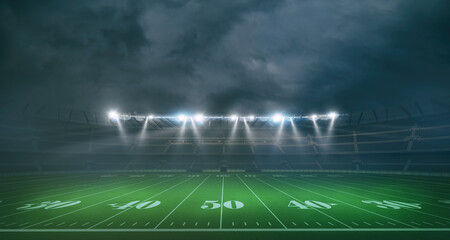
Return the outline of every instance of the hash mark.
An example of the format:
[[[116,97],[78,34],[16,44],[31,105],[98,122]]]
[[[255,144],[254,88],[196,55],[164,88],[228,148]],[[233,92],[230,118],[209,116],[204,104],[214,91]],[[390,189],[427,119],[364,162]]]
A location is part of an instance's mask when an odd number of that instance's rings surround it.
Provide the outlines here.
[[[198,222],[196,222],[195,225],[196,227],[198,224]]]
[[[371,226],[371,224],[364,221],[363,223],[364,223],[369,226]]]
[[[306,222],[303,223],[308,226],[310,225]]]
[[[247,224],[244,220],[244,225],[247,226]]]
[[[60,226],[66,223],[64,222],[61,223],[55,226]]]
[[[257,226],[259,226],[259,222],[256,222]]]
[[[78,223],[76,222],[75,222],[70,225],[68,226],[72,226]]]
[[[383,226],[383,224],[378,222],[374,222],[380,225],[381,226]]]
[[[43,226],[48,226],[54,223],[52,222],[46,224]]]
[[[410,222],[412,223],[420,226],[421,225],[415,222]]]
[[[208,221],[207,226],[210,226],[210,222],[209,223]]]
[[[29,223],[30,222],[26,222],[26,223],[21,224],[18,226],[23,226]]]
[[[182,226],[185,226],[186,222],[183,222]]]
[[[14,223],[11,223],[7,225],[4,226],[11,226],[16,224],[16,222],[12,222]]]
[[[131,226],[135,226],[138,222],[136,222]]]
[[[173,226],[174,222],[172,221],[170,225],[171,226]]]
[[[120,224],[120,226],[122,226],[127,222],[122,222],[124,223]]]
[[[327,222],[332,226],[334,226],[334,224],[330,222]]]
[[[234,222],[232,222],[232,226],[234,226]]]
[[[358,226],[360,225],[354,222],[351,223],[357,226]]]
[[[82,225],[83,226],[85,226],[89,224],[91,222],[87,222]]]
[[[293,222],[291,223],[295,226],[297,226],[295,222]]]
[[[438,222],[434,222],[440,225],[445,226],[445,224]]]
[[[317,225],[322,226],[319,222],[316,222]]]
[[[395,226],[397,225],[391,222],[387,222],[388,224],[392,224],[391,225]]]
[[[269,225],[272,226],[271,222],[268,222]]]
[[[115,222],[111,222],[106,226],[109,226],[113,224]]]
[[[432,226],[433,224],[426,222],[422,222],[428,225]]]
[[[144,225],[147,226],[151,223],[149,222],[148,222]]]

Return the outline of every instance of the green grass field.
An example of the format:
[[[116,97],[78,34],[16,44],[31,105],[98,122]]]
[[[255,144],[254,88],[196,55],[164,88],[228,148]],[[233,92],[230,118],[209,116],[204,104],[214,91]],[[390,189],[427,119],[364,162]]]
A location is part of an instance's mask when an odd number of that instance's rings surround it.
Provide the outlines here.
[[[448,178],[417,176],[338,174],[231,174],[227,173],[201,174],[151,174],[114,174],[55,175],[12,177],[0,177],[0,234],[36,234],[64,233],[83,234],[104,233],[108,234],[180,232],[186,234],[202,234],[208,236],[225,232],[254,232],[261,236],[287,232],[294,234],[310,232],[329,232],[330,236],[344,232],[380,232],[384,234],[389,232],[404,233],[433,232],[450,237],[450,182]]]

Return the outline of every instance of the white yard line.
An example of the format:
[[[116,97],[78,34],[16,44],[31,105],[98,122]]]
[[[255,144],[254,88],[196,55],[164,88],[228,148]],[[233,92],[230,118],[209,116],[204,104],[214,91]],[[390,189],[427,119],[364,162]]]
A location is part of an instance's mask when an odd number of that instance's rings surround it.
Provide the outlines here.
[[[299,181],[303,183],[306,183],[311,185],[320,187],[326,189],[334,191],[343,193],[348,195],[352,195],[358,197],[368,199],[372,199],[367,197],[356,194],[351,193],[344,191],[334,189],[326,187],[305,181],[296,179],[293,180]],[[411,211],[414,212],[425,215],[432,216],[438,218],[440,218],[446,220],[450,220],[450,218],[448,218],[440,216],[433,214],[428,213],[419,211],[412,209],[405,208],[405,210]],[[376,194],[378,193],[373,193]]]
[[[223,216],[223,205],[224,189],[224,177],[222,177],[222,186],[221,201],[220,217],[220,229],[222,229],[222,224],[223,220],[222,222]]]
[[[276,180],[284,183],[297,188],[302,189],[320,196],[325,197],[334,201],[339,202],[344,204],[361,210],[372,214],[375,215],[394,221],[410,227],[415,228],[414,226],[407,224],[402,222],[383,215],[361,208],[345,202],[338,200],[322,194],[316,192],[311,190],[306,189],[282,180],[274,179]],[[328,189],[328,188],[320,186],[321,185],[315,185],[317,186]],[[332,190],[340,192],[339,190],[330,189]],[[311,184],[314,185],[316,184]]]
[[[384,193],[376,192],[364,189],[357,187],[352,187],[347,185],[349,184],[342,182],[342,184],[338,184],[334,183],[326,182],[322,180],[314,179],[314,180],[325,183],[337,186],[342,186],[347,188],[356,189],[362,191],[368,192],[379,195],[383,195],[392,197],[405,200],[410,200],[410,198],[399,197],[394,195]],[[450,206],[445,206],[431,203],[425,202],[420,202],[423,204],[439,207],[444,208],[450,209]],[[425,195],[410,193],[408,192],[398,191],[390,189],[390,191],[394,191],[402,193],[416,195],[424,197],[426,197]],[[438,200],[441,198],[437,198],[428,196],[427,198],[429,198]],[[356,185],[353,183],[348,183],[351,185]],[[292,179],[296,179],[298,178],[294,178]]]
[[[279,189],[272,185],[260,179],[256,178],[259,181],[269,186],[286,195],[287,196],[291,197],[291,198],[296,200],[300,202],[302,201],[289,194],[285,192],[280,189]],[[315,208],[312,209],[324,215],[337,222],[349,228],[353,228],[348,225],[325,213]]]
[[[71,194],[82,191],[91,190],[97,188],[103,188],[107,186],[123,184],[127,182],[133,181],[133,178],[132,180],[128,180],[119,182],[116,181],[111,183],[105,184],[98,186],[83,188],[78,190],[72,191],[64,191],[61,193],[56,194],[42,197],[35,198],[29,199],[31,200],[26,200],[15,202],[8,204],[2,204],[0,207],[4,207],[20,203],[26,203],[39,200],[40,199],[50,199],[57,196]],[[134,185],[136,184],[132,184],[130,185],[126,185],[129,186]],[[58,191],[61,191],[61,189],[58,189]],[[1,216],[0,218],[2,218],[5,216]],[[29,211],[25,211],[23,212],[27,212]]]
[[[155,197],[160,195],[161,194],[170,190],[175,187],[180,185],[185,182],[192,179],[193,178],[189,178],[172,186],[171,187],[164,190],[142,201],[144,202],[149,200]],[[97,223],[90,227],[88,228],[91,229],[113,218],[119,215],[132,209],[133,208],[129,208],[127,209],[126,209],[117,213],[112,216],[105,219]]]
[[[360,175],[356,174],[354,175],[359,176],[370,177],[375,178],[390,179],[390,181],[395,180],[407,181],[414,182],[418,182],[428,184],[432,184],[441,185],[450,186],[450,184],[435,182],[424,181],[411,179],[394,178],[390,177],[377,176],[367,175]]]
[[[239,175],[236,175],[241,181],[248,189],[261,203],[272,215],[285,229],[287,228],[283,222],[270,210],[267,206],[257,195],[242,179]]]
[[[157,229],[171,214],[185,201],[202,185],[211,175],[207,175],[209,176],[207,177],[193,190],[189,193],[189,195],[184,198],[170,213],[161,221],[156,225],[154,229]]]
[[[48,221],[52,220],[83,210],[112,200],[118,198],[128,195],[132,193],[140,191],[159,184],[164,183],[174,179],[167,179],[167,180],[153,184],[150,185],[127,193],[111,198],[109,198],[106,200],[92,204],[82,208],[57,216],[54,217],[25,227],[26,228],[32,227],[43,223]],[[138,184],[145,181],[146,180],[135,183]],[[107,191],[116,190],[114,189],[109,189],[111,190],[107,190]],[[95,194],[99,194],[103,192],[99,192]],[[136,184],[131,184],[134,185]]]
[[[279,228],[244,228],[222,229],[210,229],[206,228],[202,229],[197,228],[175,229],[169,229],[0,229],[0,232],[252,232],[256,231],[265,232],[375,232],[422,232],[450,232],[450,228],[291,228],[287,229]]]

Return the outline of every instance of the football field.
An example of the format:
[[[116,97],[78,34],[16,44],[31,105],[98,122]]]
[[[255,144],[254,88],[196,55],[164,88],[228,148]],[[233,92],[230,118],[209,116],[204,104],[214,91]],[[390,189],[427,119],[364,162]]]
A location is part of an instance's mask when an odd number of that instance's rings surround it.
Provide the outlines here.
[[[310,232],[326,232],[330,235],[355,232],[377,232],[415,235],[424,232],[449,236],[450,230],[450,180],[443,177],[355,174],[300,173],[296,174],[272,173],[259,174],[245,173],[234,174],[226,173],[195,174],[183,173],[164,173],[160,174],[144,173],[123,173],[101,174],[88,174],[0,177],[0,236],[13,236],[17,234],[69,234],[88,234],[105,233],[110,235],[129,233],[151,234],[172,233],[213,235],[227,233],[257,234],[261,236],[280,233],[300,234]]]

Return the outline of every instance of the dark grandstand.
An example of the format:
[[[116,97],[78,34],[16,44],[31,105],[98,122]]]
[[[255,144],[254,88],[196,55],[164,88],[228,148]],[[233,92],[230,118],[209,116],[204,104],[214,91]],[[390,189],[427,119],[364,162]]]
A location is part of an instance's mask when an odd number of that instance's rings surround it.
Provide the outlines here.
[[[211,119],[193,128],[189,122],[184,124],[169,118],[148,119],[148,123],[144,125],[144,121],[132,117],[127,120],[120,120],[120,127],[104,113],[25,104],[21,109],[12,109],[4,108],[0,124],[1,173],[6,175],[17,174],[33,174],[59,172],[128,171],[154,171],[175,170],[191,172],[212,171],[235,171],[258,172],[282,170],[287,171],[392,171],[405,174],[447,174],[450,170],[450,99],[447,97],[384,108],[339,115],[331,128],[329,120],[317,121],[317,128],[311,120],[298,119],[287,121],[282,127],[269,119],[263,120],[255,119],[244,124],[243,120],[234,121],[229,119]]]

